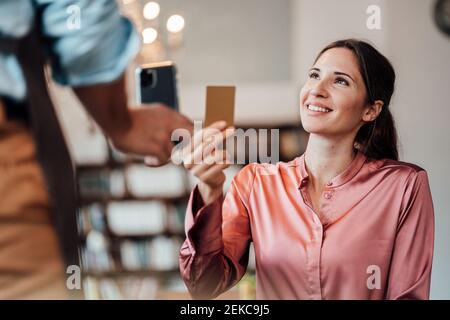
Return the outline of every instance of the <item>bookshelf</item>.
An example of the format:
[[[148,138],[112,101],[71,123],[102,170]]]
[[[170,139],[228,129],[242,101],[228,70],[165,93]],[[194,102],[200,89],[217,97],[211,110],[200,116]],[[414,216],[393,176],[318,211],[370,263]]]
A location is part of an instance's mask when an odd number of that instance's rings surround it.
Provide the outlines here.
[[[78,224],[84,294],[86,299],[156,299],[158,291],[163,288],[167,290],[168,285],[177,287],[181,293],[182,287],[178,269],[178,252],[184,239],[184,212],[189,195],[187,172],[182,168],[169,164],[159,168],[149,168],[139,161],[127,157],[108,147],[108,159],[103,163],[77,165],[77,175],[79,198]]]
[[[77,176],[79,195],[78,225],[84,294],[86,299],[186,299],[190,298],[179,273],[178,258],[179,249],[185,239],[184,226],[184,216],[189,195],[197,180],[182,167],[170,164],[157,168],[149,168],[140,161],[128,158],[108,147],[108,157],[104,163],[77,164]],[[272,142],[269,136],[258,136],[258,144],[279,143],[280,161],[289,161],[303,152],[304,131],[296,125],[272,126],[260,126],[242,125],[237,127],[245,130],[249,128],[262,129],[279,128],[279,141]],[[253,247],[251,249],[248,271],[244,278],[237,287],[222,295],[218,299],[254,299],[255,284],[254,273],[255,268]],[[225,193],[233,177],[245,164],[232,166],[225,171],[227,178],[224,188]]]

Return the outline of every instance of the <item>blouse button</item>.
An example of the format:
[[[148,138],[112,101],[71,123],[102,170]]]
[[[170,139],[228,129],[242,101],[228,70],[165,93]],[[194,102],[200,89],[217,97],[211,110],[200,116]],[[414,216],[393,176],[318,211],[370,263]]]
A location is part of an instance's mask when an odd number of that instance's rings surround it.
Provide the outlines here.
[[[324,195],[325,198],[327,199],[331,199],[332,198],[332,194],[328,192],[327,191]]]

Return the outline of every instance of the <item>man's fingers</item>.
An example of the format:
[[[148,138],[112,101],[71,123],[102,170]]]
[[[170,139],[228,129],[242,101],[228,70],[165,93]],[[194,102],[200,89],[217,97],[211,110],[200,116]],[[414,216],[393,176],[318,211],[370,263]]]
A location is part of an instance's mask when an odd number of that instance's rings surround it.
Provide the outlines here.
[[[144,158],[144,162],[146,165],[151,167],[158,166],[161,164],[159,160],[156,156],[147,156],[145,157]]]
[[[189,119],[183,115],[179,114],[178,115],[178,121],[174,124],[174,128],[171,129],[173,130],[178,128],[182,128],[185,129],[189,131],[192,136],[193,132],[193,128],[194,130],[193,122]]]
[[[166,153],[167,157],[166,160],[172,153],[172,149],[173,151],[174,146],[173,142],[169,139],[170,140],[166,140],[163,145],[164,147],[165,155]]]
[[[164,110],[163,117],[167,118],[166,119],[167,125],[168,130],[171,132],[177,129],[185,129],[189,131],[192,136],[193,130],[193,123],[189,118],[175,110],[169,107],[162,104],[158,104],[158,106]]]
[[[157,164],[160,165],[166,163],[171,153],[171,149],[169,149],[168,143],[161,142],[157,141],[157,142],[150,140],[146,143],[148,143],[147,148],[148,148],[146,154],[152,156],[145,156],[150,158],[145,161],[150,165],[156,165],[153,163],[157,162],[153,159],[157,159],[159,163]]]

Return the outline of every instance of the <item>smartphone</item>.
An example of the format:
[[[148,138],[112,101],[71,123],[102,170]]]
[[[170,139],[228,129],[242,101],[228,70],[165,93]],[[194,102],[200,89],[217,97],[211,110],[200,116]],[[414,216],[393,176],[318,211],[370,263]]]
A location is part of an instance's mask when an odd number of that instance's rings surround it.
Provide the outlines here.
[[[172,61],[147,64],[142,65],[136,69],[135,73],[136,79],[136,98],[139,103],[152,103],[159,102],[178,111],[177,78],[176,67]]]

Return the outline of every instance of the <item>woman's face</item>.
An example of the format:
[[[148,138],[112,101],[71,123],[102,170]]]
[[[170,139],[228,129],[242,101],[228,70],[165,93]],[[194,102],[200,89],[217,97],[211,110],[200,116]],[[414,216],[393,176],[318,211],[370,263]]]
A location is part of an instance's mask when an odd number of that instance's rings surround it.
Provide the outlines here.
[[[362,125],[366,109],[365,104],[366,91],[364,82],[359,71],[357,59],[351,50],[344,48],[332,48],[323,53],[308,73],[308,79],[301,91],[300,96],[300,112],[302,124],[305,130],[310,133],[332,136],[355,134]]]

